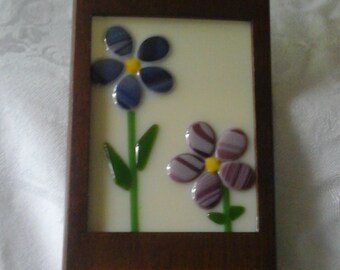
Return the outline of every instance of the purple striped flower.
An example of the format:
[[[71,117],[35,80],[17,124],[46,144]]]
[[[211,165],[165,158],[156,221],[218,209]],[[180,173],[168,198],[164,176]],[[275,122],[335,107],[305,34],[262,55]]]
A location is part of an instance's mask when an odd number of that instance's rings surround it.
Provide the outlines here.
[[[195,122],[187,130],[185,135],[187,143],[194,153],[183,153],[173,158],[169,163],[167,167],[168,176],[177,182],[188,182],[195,180],[192,190],[192,194],[193,198],[198,205],[203,208],[209,209],[213,207],[218,203],[222,196],[223,186],[237,190],[246,190],[250,188],[254,185],[256,178],[256,173],[250,166],[237,160],[243,155],[247,148],[248,144],[248,139],[245,133],[239,129],[231,129],[227,130],[217,139],[214,131],[209,124],[202,122]]]

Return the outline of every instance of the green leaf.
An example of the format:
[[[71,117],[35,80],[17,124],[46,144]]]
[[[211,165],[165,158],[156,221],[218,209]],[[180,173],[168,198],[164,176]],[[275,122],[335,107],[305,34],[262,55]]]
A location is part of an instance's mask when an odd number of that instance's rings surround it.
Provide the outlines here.
[[[159,125],[153,125],[147,130],[137,143],[136,145],[137,159],[137,169],[142,171],[145,167],[147,163],[150,156],[151,151],[155,142],[159,129]]]
[[[241,206],[231,206],[230,209],[230,219],[233,221],[237,219],[245,212],[245,208]]]
[[[109,166],[111,170],[115,180],[116,184],[126,190],[129,190],[131,186],[132,180],[131,172],[129,168],[123,160],[119,155],[113,148],[109,143],[104,143],[104,151],[109,162]]]
[[[214,222],[214,223],[219,224],[225,224],[226,222],[226,218],[225,214],[216,212],[211,212],[209,213],[208,214],[208,218]]]

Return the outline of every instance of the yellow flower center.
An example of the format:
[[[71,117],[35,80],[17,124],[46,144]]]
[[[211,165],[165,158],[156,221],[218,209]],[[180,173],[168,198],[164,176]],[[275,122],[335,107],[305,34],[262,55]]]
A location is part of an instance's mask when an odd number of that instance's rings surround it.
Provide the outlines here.
[[[125,62],[125,70],[130,73],[137,73],[140,68],[141,64],[139,60],[137,58],[133,57],[126,59]]]
[[[205,159],[205,170],[209,172],[215,172],[219,169],[220,165],[220,161],[216,158],[214,157],[210,157]]]

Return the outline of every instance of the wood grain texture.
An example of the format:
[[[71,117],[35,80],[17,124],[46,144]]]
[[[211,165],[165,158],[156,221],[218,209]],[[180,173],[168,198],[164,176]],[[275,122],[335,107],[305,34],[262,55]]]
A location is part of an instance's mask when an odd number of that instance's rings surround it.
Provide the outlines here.
[[[64,270],[147,269],[193,269],[272,270],[276,269],[275,243],[273,154],[271,96],[271,81],[269,23],[269,0],[202,0],[198,1],[190,0],[175,1],[161,0],[135,0],[131,1],[121,0],[76,0],[74,6],[73,51],[73,65],[71,77],[70,123],[69,138],[69,183],[68,187],[67,218],[65,233]],[[254,91],[257,177],[262,180],[257,183],[259,219],[259,233],[137,233],[96,233],[87,231],[88,211],[88,191],[90,108],[91,87],[89,74],[91,46],[91,17],[100,15],[105,16],[125,16],[241,20],[252,22],[254,66]]]

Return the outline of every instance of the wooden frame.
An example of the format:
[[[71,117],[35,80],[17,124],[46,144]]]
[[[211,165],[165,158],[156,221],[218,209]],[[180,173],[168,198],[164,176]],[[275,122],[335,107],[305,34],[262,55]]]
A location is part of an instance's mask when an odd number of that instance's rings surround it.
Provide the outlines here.
[[[275,242],[274,199],[271,100],[269,20],[269,0],[248,0],[240,1],[218,0],[202,1],[184,0],[180,1],[154,0],[143,1],[101,0],[76,0],[74,7],[73,51],[70,112],[69,169],[69,181],[65,243],[64,269],[70,270],[77,269],[224,269],[275,269]],[[254,105],[255,109],[257,174],[261,181],[257,184],[258,200],[259,232],[253,233],[233,233],[229,234],[217,233],[104,233],[88,232],[88,188],[89,144],[91,89],[89,70],[91,59],[91,24],[92,16],[122,16],[214,19],[248,21],[252,23],[254,66]]]

